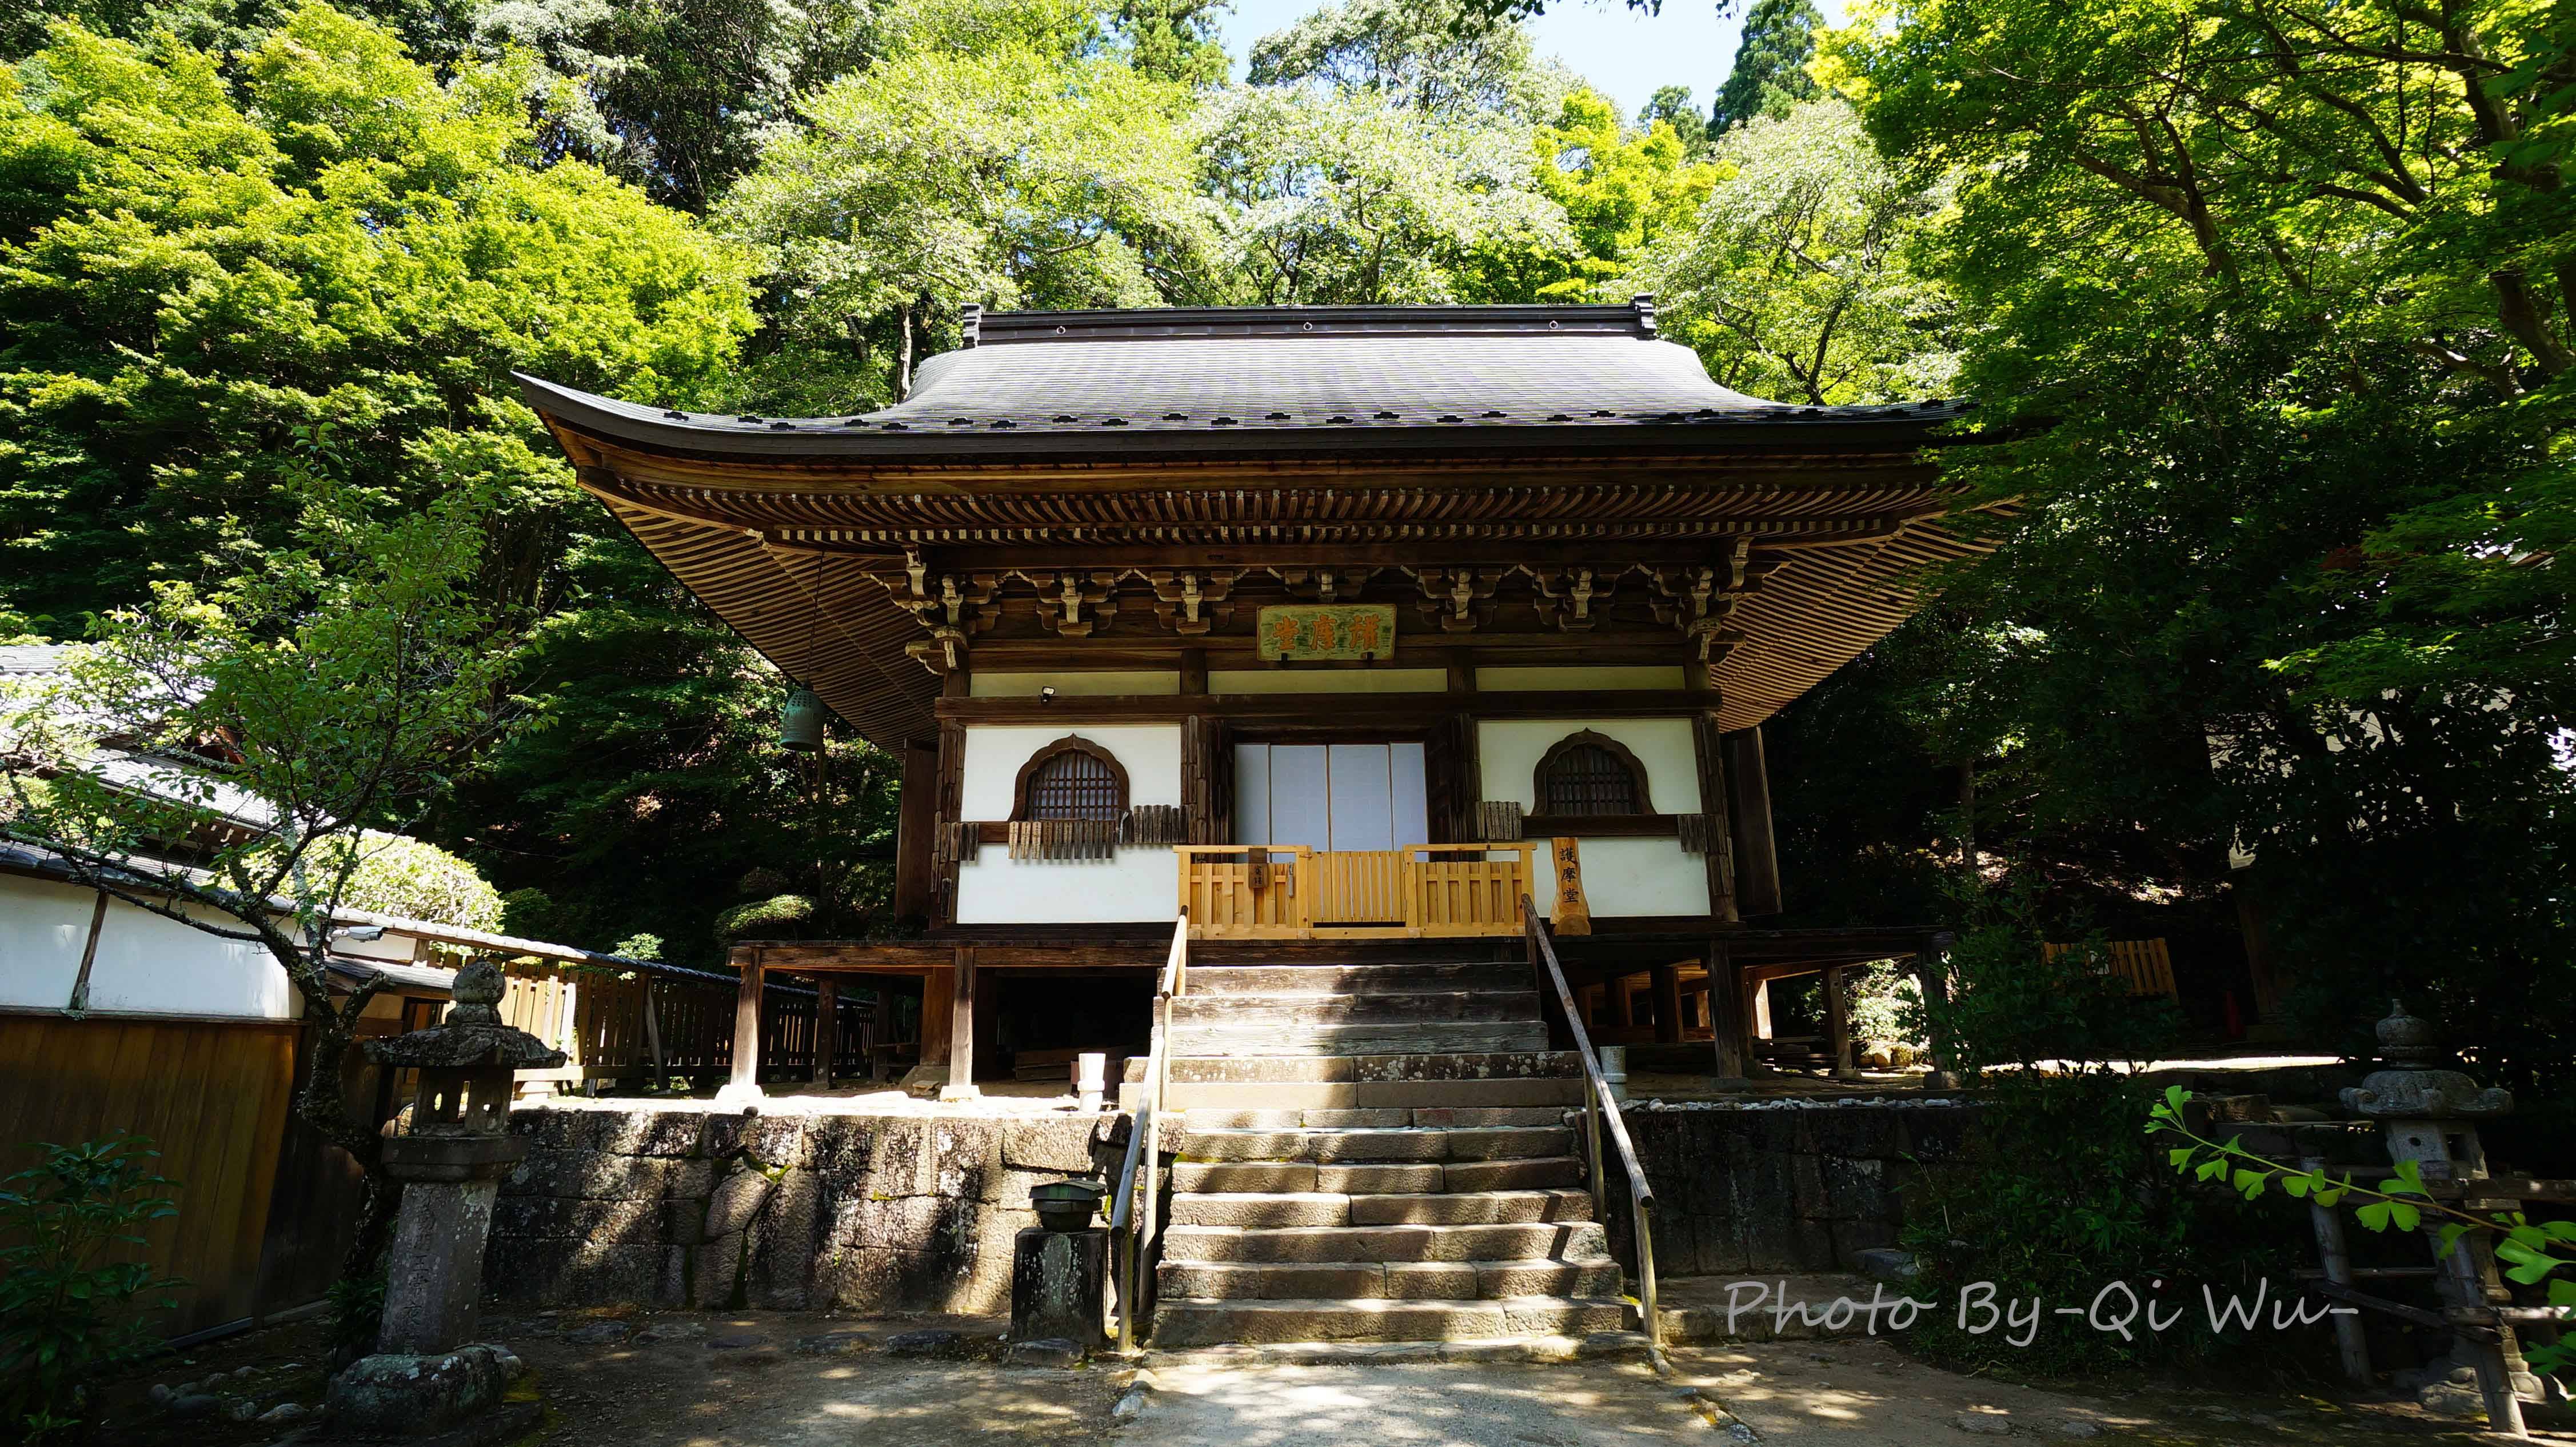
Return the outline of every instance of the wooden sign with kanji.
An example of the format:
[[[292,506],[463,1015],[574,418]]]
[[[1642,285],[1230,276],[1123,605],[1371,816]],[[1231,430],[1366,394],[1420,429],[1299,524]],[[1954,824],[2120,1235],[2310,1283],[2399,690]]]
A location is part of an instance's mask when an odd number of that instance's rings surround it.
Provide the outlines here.
[[[1260,609],[1257,622],[1258,655],[1261,659],[1294,661],[1384,659],[1392,656],[1395,639],[1395,607],[1391,604],[1276,605]]]

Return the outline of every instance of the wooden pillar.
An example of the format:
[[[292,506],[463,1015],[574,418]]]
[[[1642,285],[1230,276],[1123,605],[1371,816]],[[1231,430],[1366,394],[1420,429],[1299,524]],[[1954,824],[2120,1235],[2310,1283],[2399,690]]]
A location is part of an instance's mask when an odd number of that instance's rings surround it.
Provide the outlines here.
[[[1678,1043],[1682,1037],[1681,996],[1678,964],[1663,964],[1652,967],[1650,974],[1653,992],[1655,1020],[1655,1038],[1658,1043]]]
[[[758,1080],[763,1038],[763,965],[758,947],[736,951],[739,979],[729,1084],[719,1096],[719,1101],[762,1096]]]
[[[1181,696],[1205,696],[1208,692],[1208,671],[1207,654],[1204,648],[1182,649],[1179,686]]]
[[[1694,741],[1702,810],[1709,820],[1709,841],[1704,860],[1711,917],[1720,924],[1738,923],[1739,913],[1727,780],[1722,739],[1714,711],[1693,715]]]
[[[939,725],[934,820],[940,828],[961,820],[962,784],[966,736],[963,724],[948,721]],[[962,845],[959,858],[935,876],[931,909],[932,922],[943,925],[954,923],[959,865],[972,850]],[[962,676],[953,672],[948,678],[955,679]]]
[[[833,1061],[838,1045],[837,996],[837,981],[831,975],[822,975],[817,980],[816,1014],[813,1036],[814,1061],[813,1080],[817,1086],[828,1088],[833,1084]]]
[[[1713,939],[1707,947],[1705,963],[1709,973],[1709,1007],[1713,1040],[1715,1085],[1741,1085],[1747,1083],[1746,1063],[1748,1058],[1742,992],[1727,944]]]
[[[1956,1088],[1956,1079],[1949,1069],[1950,1053],[1945,1034],[1937,1022],[1938,1007],[1946,1001],[1946,952],[1954,937],[1943,934],[1935,936],[1928,946],[1915,957],[1914,968],[1928,1016],[1933,1017],[1927,1025],[1927,1043],[1932,1059],[1931,1068],[1924,1079],[1923,1088],[1931,1093]]]
[[[919,1015],[919,1064],[946,1066],[951,1058],[953,983],[954,969],[948,966],[939,966],[926,971]]]
[[[1727,805],[1736,879],[1736,903],[1743,916],[1778,914],[1783,907],[1767,785],[1767,768],[1759,727],[1725,734]]]
[[[897,919],[927,922],[934,907],[939,875],[935,863],[940,767],[939,744],[935,738],[907,739],[902,750],[896,869],[893,906]]]
[[[1859,1076],[1854,1057],[1854,1048],[1849,1025],[1845,966],[1830,966],[1822,971],[1821,985],[1825,1000],[1828,1036],[1832,1044],[1834,1058],[1833,1077],[1839,1080],[1857,1080]]]
[[[941,1099],[972,1098],[979,1093],[974,1083],[976,1031],[975,1004],[977,970],[974,948],[963,945],[956,947],[951,975],[950,1038],[948,1081],[941,1093]]]
[[[1623,974],[1605,980],[1605,995],[1602,1025],[1606,1028],[1624,1028],[1631,1025],[1631,1001],[1627,978]]]

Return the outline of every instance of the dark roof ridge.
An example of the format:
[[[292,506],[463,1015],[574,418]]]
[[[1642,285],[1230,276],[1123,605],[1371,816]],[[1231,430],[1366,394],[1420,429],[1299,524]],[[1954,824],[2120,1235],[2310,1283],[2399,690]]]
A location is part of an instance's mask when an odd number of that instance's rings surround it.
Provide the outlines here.
[[[1623,304],[1389,304],[1361,305],[1149,308],[996,312],[970,304],[963,311],[962,347],[1077,340],[1392,334],[1528,334],[1657,336],[1654,297],[1641,293]]]

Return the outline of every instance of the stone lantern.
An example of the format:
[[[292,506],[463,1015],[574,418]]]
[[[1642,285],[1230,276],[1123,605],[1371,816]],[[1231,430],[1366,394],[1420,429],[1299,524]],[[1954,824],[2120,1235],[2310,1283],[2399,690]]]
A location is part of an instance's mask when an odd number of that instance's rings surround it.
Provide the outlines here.
[[[501,971],[489,961],[474,961],[456,972],[451,1007],[441,1025],[364,1045],[369,1058],[383,1068],[416,1070],[419,1082],[406,1132],[383,1141],[384,1170],[404,1185],[389,1262],[383,1317],[375,1352],[335,1376],[329,1392],[334,1438],[430,1440],[459,1447],[524,1432],[536,1414],[534,1404],[504,1410],[500,1398],[519,1364],[504,1347],[475,1343],[483,1261],[499,1179],[527,1153],[528,1141],[505,1133],[517,1069],[561,1067],[567,1057],[529,1034],[502,1024],[496,1006],[504,991]]]
[[[2392,1001],[2391,1014],[2376,1025],[2384,1067],[2339,1094],[2347,1110],[2382,1123],[2391,1164],[2414,1162],[2427,1182],[2473,1182],[2490,1176],[2476,1121],[2510,1114],[2514,1102],[2508,1090],[2481,1087],[2472,1078],[2446,1065],[2429,1023]],[[2458,1351],[2474,1366],[2491,1429],[2519,1437],[2525,1433],[2518,1397],[2538,1397],[2540,1385],[2519,1353],[2516,1335],[2492,1311],[2512,1300],[2500,1281],[2489,1240],[2482,1233],[2468,1232],[2445,1254],[2439,1250],[2436,1228],[2428,1225],[2425,1235],[2436,1240],[2436,1286],[2450,1320],[2461,1327]],[[2476,1212],[2514,1209],[2518,1202],[2482,1199],[2472,1194],[2461,1198],[2461,1207]]]

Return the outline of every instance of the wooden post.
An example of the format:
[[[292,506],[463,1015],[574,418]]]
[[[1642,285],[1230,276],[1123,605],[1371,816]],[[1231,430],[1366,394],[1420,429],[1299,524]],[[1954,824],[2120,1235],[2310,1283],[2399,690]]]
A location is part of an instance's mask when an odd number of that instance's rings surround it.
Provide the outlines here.
[[[1733,924],[1739,921],[1731,822],[1723,748],[1715,713],[1705,712],[1693,716],[1694,743],[1702,810],[1708,821],[1708,843],[1704,861],[1711,917],[1718,923]]]
[[[952,966],[936,966],[925,973],[919,1015],[919,1065],[945,1065],[950,1062],[955,971]]]
[[[84,947],[67,1007],[68,1013],[79,1014],[88,1008],[92,970],[110,898],[106,892],[100,891],[97,896]]]
[[[1204,648],[1190,648],[1182,650],[1179,686],[1181,696],[1205,696],[1208,691],[1208,672],[1207,653]]]
[[[758,1079],[762,1042],[763,964],[758,947],[737,951],[740,976],[736,1006],[730,1081],[717,1097],[720,1108],[763,1098]]]
[[[1651,968],[1650,975],[1652,983],[1655,1018],[1655,1038],[1658,1043],[1677,1043],[1682,1039],[1681,996],[1678,964],[1660,964]]]
[[[979,1093],[974,1083],[976,1033],[975,1022],[975,986],[977,973],[974,948],[963,945],[956,947],[951,975],[950,1039],[948,1080],[941,1092],[942,1100],[975,1098]]]
[[[833,1084],[833,1063],[838,1044],[837,1003],[837,982],[831,975],[822,975],[817,980],[816,1014],[813,1036],[814,1063],[813,1078],[816,1086],[828,1088]]]
[[[1855,1063],[1846,992],[1845,967],[1837,965],[1825,968],[1821,973],[1821,985],[1825,1000],[1828,1034],[1833,1047],[1834,1063],[1832,1074],[1835,1079],[1849,1081],[1859,1079],[1860,1073]]]
[[[1631,1000],[1625,976],[1613,976],[1604,981],[1605,992],[1603,1028],[1625,1028],[1631,1024]]]
[[[1914,969],[1928,1014],[1935,1012],[1946,999],[1946,951],[1953,937],[1947,934],[1936,935],[1915,957]],[[1927,1025],[1927,1046],[1931,1055],[1931,1067],[1924,1078],[1923,1087],[1927,1092],[1947,1091],[1956,1087],[1956,1079],[1950,1072],[1948,1042],[1936,1019]]]
[[[907,739],[903,745],[893,906],[897,919],[927,921],[933,911],[940,875],[935,865],[940,779],[940,752],[936,739]]]
[[[2328,1282],[2347,1287],[2353,1286],[2354,1277],[2340,1215],[2335,1210],[2310,1203],[2309,1208],[2324,1277]],[[2366,1388],[2374,1383],[2364,1327],[2356,1314],[2343,1314],[2332,1317],[2340,1364],[2349,1381]],[[2301,1166],[2308,1171],[2322,1170],[2327,1163],[2323,1156],[2303,1156]]]
[[[1711,1083],[1722,1086],[1742,1086],[1749,1083],[1746,1068],[1748,1054],[1742,992],[1727,944],[1714,939],[1708,943],[1705,962],[1709,975],[1709,1008],[1713,1040],[1715,1078]]]
[[[1782,910],[1782,894],[1775,849],[1762,736],[1759,727],[1725,734],[1726,758],[1727,811],[1736,872],[1738,909],[1746,916],[1774,915]]]
[[[643,1022],[653,1073],[650,1090],[656,1094],[667,1088],[668,1076],[665,1052],[659,1028],[654,981],[648,977],[643,982],[643,999],[642,1006]]]

